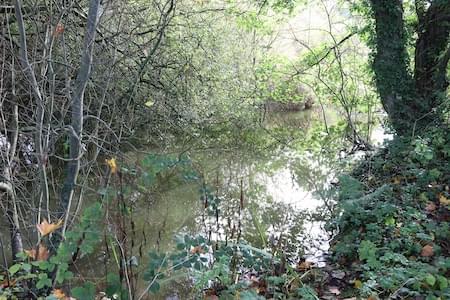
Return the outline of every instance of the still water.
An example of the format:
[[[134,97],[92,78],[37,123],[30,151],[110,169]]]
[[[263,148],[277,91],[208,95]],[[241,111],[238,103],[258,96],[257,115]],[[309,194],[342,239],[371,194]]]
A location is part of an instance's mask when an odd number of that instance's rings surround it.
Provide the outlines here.
[[[320,267],[324,266],[331,234],[323,228],[332,206],[331,184],[337,180],[336,176],[348,161],[341,162],[334,148],[327,153],[310,151],[309,147],[301,143],[311,129],[320,122],[323,115],[318,109],[308,111],[268,115],[264,125],[268,128],[289,130],[288,135],[291,139],[281,141],[275,140],[277,146],[264,148],[238,144],[225,150],[218,147],[191,147],[186,150],[177,147],[127,153],[122,165],[141,166],[147,157],[163,157],[170,153],[183,153],[183,159],[188,167],[170,167],[157,174],[148,193],[131,192],[126,200],[133,202],[129,218],[133,221],[133,234],[128,237],[134,241],[128,254],[134,267],[138,270],[143,270],[148,261],[147,252],[152,251],[163,252],[173,250],[175,234],[202,235],[213,242],[242,239],[261,249],[272,249],[276,246],[285,253],[290,263],[295,264],[304,259]],[[101,247],[95,256],[82,258],[76,263],[77,273],[83,274],[81,280],[99,278],[106,273],[105,266],[114,270],[114,261]],[[373,144],[378,144],[387,137],[381,128],[375,128],[371,134]],[[328,125],[338,122],[338,113],[330,108],[326,114]],[[173,294],[173,285],[160,295],[150,299],[162,299]],[[2,230],[2,241],[8,240],[8,229]],[[90,202],[89,198],[98,199],[98,195],[92,195],[85,200],[87,206]],[[143,289],[146,282],[138,282],[138,288]],[[178,296],[184,287],[180,284]],[[325,149],[331,145],[319,145]]]
[[[174,180],[171,175],[159,178],[157,187],[149,197],[140,201],[133,214],[137,230],[135,254],[146,253],[151,250],[158,251],[168,251],[175,246],[174,236],[178,234],[202,235],[212,241],[226,241],[238,237],[261,249],[270,249],[277,245],[287,255],[290,263],[295,264],[304,259],[313,263],[318,267],[324,267],[332,233],[325,231],[324,226],[333,204],[329,192],[332,183],[337,181],[336,176],[349,161],[341,162],[336,154],[329,156],[299,148],[284,145],[265,151],[253,151],[245,147],[226,151],[213,148],[206,150],[192,150],[185,152],[196,175],[194,180]],[[291,129],[306,132],[320,119],[321,115],[317,110],[292,114],[278,115],[270,121],[272,126],[287,126]],[[371,134],[372,144],[380,144],[387,136],[381,128],[375,128]],[[146,154],[138,154],[133,153],[129,155],[137,162],[143,160]],[[140,265],[146,265],[145,259],[136,263]],[[213,196],[205,202],[206,193]],[[328,120],[335,117],[332,110]],[[295,145],[295,141],[291,141],[290,145]],[[167,153],[166,149],[160,153]],[[169,292],[162,299],[173,292]],[[173,286],[168,290],[173,291]],[[356,157],[362,153],[356,153]]]

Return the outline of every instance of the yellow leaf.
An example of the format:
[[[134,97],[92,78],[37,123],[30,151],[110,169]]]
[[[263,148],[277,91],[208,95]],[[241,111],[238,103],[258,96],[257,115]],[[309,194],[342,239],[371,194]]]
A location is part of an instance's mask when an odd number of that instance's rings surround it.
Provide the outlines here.
[[[112,159],[106,159],[105,161],[106,163],[109,167],[111,171],[111,174],[115,174],[117,171],[117,166],[116,159],[114,158],[110,158]]]
[[[63,220],[61,219],[56,223],[48,223],[48,222],[45,218],[44,221],[40,223],[42,224],[37,224],[36,226],[38,230],[41,234],[43,236],[45,236],[53,232],[62,226],[63,222]]]
[[[362,282],[359,280],[355,280],[354,283],[354,285],[356,289],[360,289],[362,286]]]
[[[440,204],[445,205],[450,205],[450,200],[447,198],[441,193],[439,195],[439,200]]]
[[[34,260],[41,261],[43,261],[48,260],[49,254],[49,252],[47,248],[41,243],[38,248],[39,249],[24,250],[24,251],[28,256]]]
[[[145,105],[145,106],[150,107],[154,105],[154,101],[150,100],[146,102]]]
[[[58,299],[66,299],[66,296],[62,290],[63,289],[54,289],[52,293],[52,295]]]

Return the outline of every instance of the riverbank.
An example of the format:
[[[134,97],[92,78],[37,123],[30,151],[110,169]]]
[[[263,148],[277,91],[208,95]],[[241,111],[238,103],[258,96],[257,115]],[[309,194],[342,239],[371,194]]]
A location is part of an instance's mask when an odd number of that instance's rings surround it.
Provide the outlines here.
[[[355,296],[372,299],[450,299],[450,259],[449,255],[450,219],[450,162],[450,135],[448,130],[436,129],[429,133],[430,139],[421,138],[409,139],[397,137],[371,157],[363,161],[350,175],[341,177],[339,189],[337,210],[329,228],[338,232],[332,243],[330,265],[335,271],[329,283],[334,289],[336,299],[343,299]]]

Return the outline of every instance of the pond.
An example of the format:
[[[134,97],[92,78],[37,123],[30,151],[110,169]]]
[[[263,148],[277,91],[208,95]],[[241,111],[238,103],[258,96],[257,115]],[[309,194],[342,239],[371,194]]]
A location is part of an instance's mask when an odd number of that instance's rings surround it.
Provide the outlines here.
[[[335,175],[341,163],[336,156],[325,157],[284,145],[262,151],[253,151],[244,146],[226,151],[214,148],[206,150],[185,150],[183,156],[173,157],[169,171],[159,173],[151,193],[139,196],[132,213],[135,228],[133,253],[138,257],[144,257],[150,251],[167,252],[175,247],[175,236],[180,234],[201,235],[213,242],[243,239],[255,247],[283,252],[290,263],[294,265],[306,260],[320,267],[324,266],[331,236],[324,228],[326,218],[330,213],[330,197],[327,193],[331,183],[336,181]],[[266,121],[267,126],[282,126],[290,129],[306,132],[322,117],[319,110],[294,113],[286,113],[269,116]],[[180,149],[167,149],[162,150],[154,149],[147,153],[129,153],[130,160],[141,165],[147,160],[155,161],[164,160],[168,152],[178,153]],[[166,286],[166,294],[162,293],[161,298],[174,294],[183,295],[183,288],[190,288],[179,282]],[[373,142],[378,143],[386,137],[381,129],[377,129],[372,134]],[[337,121],[336,111],[330,110],[327,115],[330,124]],[[139,267],[147,264],[145,257],[143,261],[134,261]],[[182,167],[175,167],[181,162]]]
[[[271,137],[275,142],[275,146],[263,148],[236,143],[236,147],[231,147],[226,150],[216,147],[197,147],[189,144],[187,150],[176,146],[148,151],[130,152],[122,162],[122,167],[136,166],[144,180],[131,185],[123,192],[131,210],[127,212],[131,230],[126,239],[132,245],[126,255],[132,258],[129,263],[139,272],[145,269],[150,251],[163,252],[172,250],[176,245],[174,237],[181,234],[201,235],[212,242],[244,240],[257,248],[284,253],[289,263],[295,265],[307,260],[319,267],[324,266],[331,236],[323,227],[331,206],[329,191],[330,184],[336,181],[335,177],[342,164],[335,152],[330,156],[315,154],[303,147],[297,147],[296,139],[304,139],[313,126],[321,121],[324,113],[316,108],[311,110],[292,113],[271,113],[265,117],[263,127],[273,129],[260,132],[268,135],[276,133],[278,128],[288,131],[288,138],[281,141]],[[117,264],[105,244],[91,257],[81,257],[73,267],[85,278],[98,278],[112,271],[117,273]],[[185,278],[180,281],[172,282],[163,287],[161,295],[150,299],[164,299],[175,294],[181,296],[190,290]],[[325,116],[329,125],[338,122],[339,115],[336,109],[327,109]],[[376,128],[371,132],[375,143],[386,137],[382,129]],[[87,196],[84,205],[97,201],[100,195],[91,193]],[[114,217],[109,217],[107,230],[117,230],[116,226]],[[1,232],[2,242],[8,240],[8,229],[6,225]],[[139,291],[145,289],[145,281],[137,283]]]

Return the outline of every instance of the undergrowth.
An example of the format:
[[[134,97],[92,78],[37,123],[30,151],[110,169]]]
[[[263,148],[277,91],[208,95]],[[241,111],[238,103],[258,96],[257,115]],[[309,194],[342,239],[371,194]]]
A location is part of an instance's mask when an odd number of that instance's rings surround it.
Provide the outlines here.
[[[397,137],[372,157],[364,161],[349,175],[341,177],[336,217],[329,225],[330,229],[338,232],[332,244],[332,267],[344,270],[346,276],[336,279],[343,290],[338,297],[357,296],[373,299],[450,299],[450,244],[449,240],[450,234],[450,130],[434,129],[423,138],[417,137],[413,139]]]

